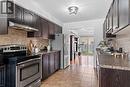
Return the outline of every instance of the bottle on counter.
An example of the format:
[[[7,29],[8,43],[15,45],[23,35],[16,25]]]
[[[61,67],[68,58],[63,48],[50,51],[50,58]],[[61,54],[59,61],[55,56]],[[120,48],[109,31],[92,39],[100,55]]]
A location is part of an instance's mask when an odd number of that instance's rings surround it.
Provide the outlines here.
[[[47,47],[48,52],[49,51],[50,51],[51,48],[49,44]]]
[[[36,46],[34,46],[34,53],[38,53],[39,51],[38,47]]]

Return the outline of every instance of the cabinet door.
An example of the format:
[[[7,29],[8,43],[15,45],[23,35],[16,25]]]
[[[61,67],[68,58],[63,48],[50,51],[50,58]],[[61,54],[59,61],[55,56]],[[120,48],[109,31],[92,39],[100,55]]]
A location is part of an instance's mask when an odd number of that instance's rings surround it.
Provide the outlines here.
[[[113,77],[114,71],[110,69],[101,68],[100,70],[99,79],[99,87],[114,87],[113,85],[116,83],[113,84],[113,81],[116,79],[112,79]],[[115,87],[119,87],[120,86],[115,86]]]
[[[103,37],[105,40],[106,36],[106,19],[103,24]]]
[[[45,80],[49,75],[49,56],[50,55],[47,54],[43,55],[42,60],[42,80]]]
[[[106,33],[109,29],[109,16],[107,14],[106,21]]]
[[[22,24],[23,22],[23,8],[15,4],[15,11],[14,15],[15,13],[14,18],[9,18],[9,21],[11,21],[15,23]]]
[[[109,74],[112,74],[112,78],[110,77],[108,77],[112,79],[111,80],[112,87],[130,87],[130,82],[129,84],[130,78],[129,80],[130,72],[126,70],[117,70],[115,69],[111,71],[113,72]]]
[[[49,35],[51,35],[55,34],[55,26],[52,22],[48,22],[49,24]]]
[[[129,8],[130,10],[129,5],[129,0],[119,0],[119,29],[123,28],[129,24]]]
[[[121,81],[120,79],[121,86],[119,87],[130,87],[130,81],[129,83],[130,79],[129,76],[130,78],[130,71],[128,70],[121,70],[123,71],[119,71],[122,73],[120,75],[121,79],[120,77]]]
[[[55,24],[55,33],[58,34],[62,33],[62,27],[59,26]]]
[[[55,71],[59,70],[60,66],[60,53],[59,52],[55,52]]]
[[[60,33],[62,33],[62,28],[63,27],[59,26],[58,31]]]
[[[34,14],[30,11],[26,9],[24,9],[24,16],[23,17],[24,25],[27,25],[32,27],[33,25],[33,23],[34,19],[33,21]]]
[[[41,19],[41,27],[42,31],[41,29],[42,33],[42,37],[45,39],[48,39],[49,30],[49,26],[47,21],[43,19]]]
[[[29,37],[42,37],[42,22],[40,17],[36,15],[34,16],[35,18],[33,19],[35,19],[33,23],[35,24],[33,24],[34,26],[33,27],[37,29],[38,29],[38,31],[32,32],[28,32],[27,35]]]
[[[1,23],[0,28],[0,35],[7,34],[8,34],[8,23],[7,18],[0,18],[0,25]]]
[[[100,72],[99,81],[99,87],[130,87],[130,82],[129,84],[130,78],[129,79],[130,74],[130,71],[124,70],[111,69],[105,68],[101,68]]]
[[[60,56],[60,52],[61,51],[57,52],[57,68],[59,71],[60,67],[60,60],[61,54]]]
[[[50,53],[50,74],[54,73],[55,71],[55,65],[54,62],[55,64],[54,59],[54,53]]]
[[[113,30],[114,32],[118,30],[117,29],[119,28],[119,6],[118,2],[119,4],[118,0],[114,0],[112,8],[113,8]]]
[[[39,30],[34,32],[34,37],[42,37],[42,24],[41,20],[39,16],[35,15],[35,17],[34,28],[38,29]]]
[[[109,30],[112,30],[113,26],[113,15],[112,10],[113,10],[111,6],[109,13]]]
[[[6,74],[5,76],[5,70],[6,70],[4,65],[2,66],[0,66],[0,87],[5,87],[5,82],[6,76],[5,78]]]
[[[35,23],[35,28],[39,30],[33,34],[35,35],[33,36],[37,37],[41,37],[42,35],[42,28],[41,27],[42,25],[40,20],[41,20],[39,16],[35,16],[35,20],[36,18]]]

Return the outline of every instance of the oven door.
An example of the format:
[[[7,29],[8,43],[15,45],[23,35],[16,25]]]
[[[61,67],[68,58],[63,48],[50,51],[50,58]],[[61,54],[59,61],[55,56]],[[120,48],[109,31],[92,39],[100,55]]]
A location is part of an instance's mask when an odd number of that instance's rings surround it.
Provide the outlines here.
[[[16,78],[16,87],[39,87],[41,78],[41,58],[34,58],[36,59],[32,59],[19,63],[16,68],[17,68],[16,71],[17,69],[16,73],[17,71]],[[36,84],[35,86],[33,85]]]

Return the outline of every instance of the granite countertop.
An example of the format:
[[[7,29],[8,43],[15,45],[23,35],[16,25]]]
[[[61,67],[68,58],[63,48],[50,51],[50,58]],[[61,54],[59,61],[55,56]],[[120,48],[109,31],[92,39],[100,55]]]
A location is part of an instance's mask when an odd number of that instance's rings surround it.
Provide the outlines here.
[[[112,55],[108,54],[98,54],[97,60],[98,62],[100,67],[103,68],[108,68],[115,69],[126,70],[130,70],[130,58],[128,57],[124,57],[120,56],[116,57]]]

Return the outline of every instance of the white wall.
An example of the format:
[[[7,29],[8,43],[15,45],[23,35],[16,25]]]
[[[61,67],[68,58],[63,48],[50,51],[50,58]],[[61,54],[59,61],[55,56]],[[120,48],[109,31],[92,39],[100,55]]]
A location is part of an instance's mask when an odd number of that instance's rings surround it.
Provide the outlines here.
[[[104,19],[98,19],[94,20],[91,20],[78,22],[66,23],[63,25],[63,33],[68,33],[70,29],[73,29],[84,28],[88,27],[94,29],[95,33],[94,35],[95,39],[95,48],[96,48],[98,44],[102,39],[103,41],[103,23]]]
[[[46,19],[47,19],[61,26],[62,26],[62,22],[57,19],[52,15],[48,13],[48,12],[43,9],[42,8],[37,2],[37,0],[14,0],[15,2],[16,3],[21,6],[30,10],[38,14]]]

